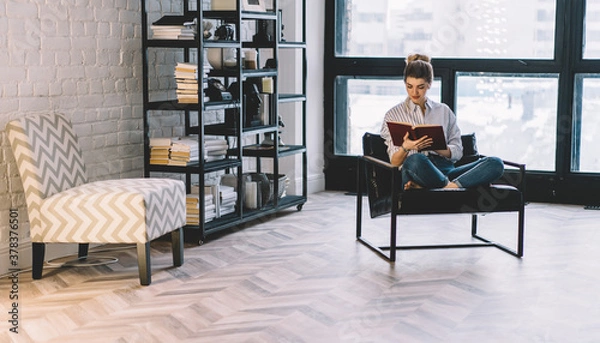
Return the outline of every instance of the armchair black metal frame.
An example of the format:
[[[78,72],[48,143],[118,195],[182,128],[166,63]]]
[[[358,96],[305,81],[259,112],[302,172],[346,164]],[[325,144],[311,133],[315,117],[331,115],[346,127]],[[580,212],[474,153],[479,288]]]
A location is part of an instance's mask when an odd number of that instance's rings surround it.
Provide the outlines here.
[[[504,160],[507,171],[499,184],[469,189],[439,189],[403,191],[399,185],[402,185],[401,174],[398,168],[390,164],[384,141],[378,134],[366,133],[363,137],[363,147],[364,155],[358,158],[356,226],[356,239],[390,262],[396,261],[396,251],[402,249],[431,249],[493,246],[521,259],[524,249],[525,165]],[[445,214],[452,213],[471,214],[471,236],[476,239],[466,243],[449,244],[397,245],[398,216],[405,215]],[[477,234],[478,214],[493,212],[517,212],[518,216],[516,249],[504,245],[487,239]],[[389,246],[379,246],[364,238],[362,233],[363,197],[365,186],[369,202],[370,216],[374,218],[389,213],[391,217],[390,228]],[[458,163],[465,163],[481,157],[477,152],[474,135],[463,135],[464,158]]]

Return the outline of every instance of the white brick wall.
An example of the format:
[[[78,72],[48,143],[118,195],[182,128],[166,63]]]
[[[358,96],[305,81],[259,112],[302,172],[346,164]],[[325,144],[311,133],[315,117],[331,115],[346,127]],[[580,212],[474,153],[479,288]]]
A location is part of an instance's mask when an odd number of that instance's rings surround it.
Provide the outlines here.
[[[28,114],[59,112],[71,118],[80,137],[91,180],[142,176],[143,167],[142,78],[141,25],[140,0],[1,0],[0,5],[0,275],[8,269],[8,208],[19,208],[21,243],[28,242],[27,213],[20,179],[3,128],[9,120]],[[312,128],[309,134],[309,192],[323,189],[323,143],[322,72],[319,67],[322,63],[323,5],[322,0],[309,0],[308,5],[311,16],[307,41],[310,66],[309,83],[308,124]],[[155,67],[149,73],[156,75],[150,81],[151,89],[174,89],[171,65],[180,59],[179,55],[156,50],[149,57]],[[165,14],[182,12],[182,0],[149,0],[147,5],[150,23]],[[158,110],[151,119],[163,125],[183,122],[182,114],[172,113],[163,118]],[[181,129],[156,126],[151,135],[183,135]],[[222,114],[213,113],[205,115],[207,120],[223,121]],[[151,94],[164,99],[166,93],[162,91]],[[23,262],[30,260],[23,251],[20,258]],[[292,25],[286,25],[290,38]],[[286,123],[286,130],[292,130],[290,123]],[[313,19],[313,13],[322,13]]]
[[[24,115],[51,112],[63,113],[71,118],[79,135],[91,180],[143,176],[143,146],[141,58],[141,17],[139,0],[89,0],[5,0],[0,3],[0,103],[0,273],[4,273],[8,265],[8,217],[10,208],[19,208],[21,246],[27,245],[29,238],[26,209],[20,180],[4,131],[7,121]],[[29,260],[29,256],[20,256],[24,260]]]

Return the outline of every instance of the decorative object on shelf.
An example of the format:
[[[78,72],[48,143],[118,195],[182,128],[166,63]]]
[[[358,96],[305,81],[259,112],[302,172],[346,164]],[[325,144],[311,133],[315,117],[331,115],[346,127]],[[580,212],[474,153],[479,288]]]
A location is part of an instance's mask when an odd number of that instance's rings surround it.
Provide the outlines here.
[[[259,144],[262,146],[273,146],[275,145],[273,137],[274,136],[274,132],[268,132],[264,134],[264,138],[262,142]],[[282,141],[281,134],[284,131],[280,129],[279,131],[278,129],[278,146],[283,147],[281,146],[285,146],[284,142]],[[281,128],[285,127],[285,124],[283,123],[281,115],[278,115],[278,126]]]
[[[268,43],[273,41],[273,35],[270,33],[269,26],[270,25],[268,20],[258,20],[257,23],[257,30],[256,34],[253,35],[253,42],[258,43]]]
[[[236,9],[236,4],[237,0],[211,0],[211,9],[216,11],[218,10],[227,11],[227,10],[231,11]]]
[[[203,38],[206,39],[210,38],[212,35],[213,34],[209,31],[213,28],[213,23],[205,20],[204,22],[203,20]]]
[[[207,48],[207,59],[209,63],[213,68],[217,70],[221,70],[227,68],[234,68],[237,64],[237,54],[235,49],[231,48]]]
[[[223,24],[225,25],[220,25],[215,31],[214,35],[216,40],[223,40],[230,41],[234,40],[235,32],[235,31],[232,25],[228,24]]]
[[[265,4],[265,0],[242,0],[241,5],[242,3],[242,10],[247,11],[261,12],[265,12],[266,11]]]
[[[276,69],[277,67],[277,60],[273,58],[270,58],[266,60],[265,64],[265,68]]]
[[[262,99],[261,99],[257,84],[249,78],[243,84],[243,95],[245,100],[244,102],[245,108],[243,122],[244,127],[251,127],[263,125],[260,113],[260,107],[262,103]],[[238,100],[239,92],[239,82],[234,82],[229,86],[228,91],[231,93],[234,100]],[[235,115],[235,111],[229,111],[231,116],[231,114]],[[232,123],[236,122],[234,119]],[[227,117],[227,110],[226,115]]]
[[[245,173],[242,177],[242,184],[244,192],[244,206],[249,209],[260,209],[266,205],[269,201],[273,192],[271,184],[266,174],[262,173],[257,173]]]
[[[257,60],[257,51],[254,49],[249,49],[244,52],[245,54],[244,65],[246,69],[257,69],[258,65]]]
[[[229,93],[223,84],[222,84],[220,80],[211,77],[208,81],[208,87],[206,90],[206,94],[210,99],[210,101],[225,101],[232,100],[232,96],[230,92]]]
[[[287,187],[289,183],[289,178],[284,174],[279,174],[277,178],[278,186],[278,193],[277,197],[280,199],[285,196],[286,196],[286,193]],[[266,175],[270,182],[271,187],[274,193],[275,174],[267,173]],[[273,199],[273,195],[269,200],[270,203]]]

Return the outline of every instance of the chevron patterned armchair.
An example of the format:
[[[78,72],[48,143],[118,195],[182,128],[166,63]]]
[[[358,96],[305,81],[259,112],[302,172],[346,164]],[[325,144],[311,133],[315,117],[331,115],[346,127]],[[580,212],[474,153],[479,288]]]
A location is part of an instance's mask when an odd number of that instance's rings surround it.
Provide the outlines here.
[[[171,233],[174,266],[183,265],[183,235],[182,228],[185,223],[185,184],[178,180],[150,178],[123,179],[88,182],[82,153],[70,122],[62,115],[50,114],[35,116],[27,116],[7,123],[6,130],[23,185],[29,216],[33,256],[32,279],[41,279],[46,243],[79,243],[79,258],[87,257],[89,243],[126,243],[137,244],[138,263],[140,283],[147,286],[151,283],[150,252],[150,241],[166,234]]]

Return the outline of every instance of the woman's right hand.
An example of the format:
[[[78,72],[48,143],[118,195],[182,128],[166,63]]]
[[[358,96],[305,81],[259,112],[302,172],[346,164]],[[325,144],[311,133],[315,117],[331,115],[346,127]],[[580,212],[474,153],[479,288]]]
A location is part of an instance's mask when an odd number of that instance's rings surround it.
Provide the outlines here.
[[[433,141],[433,139],[428,137],[429,136],[424,136],[420,138],[417,140],[410,140],[408,131],[404,136],[404,140],[402,146],[405,150],[415,150],[420,151],[432,145]]]

